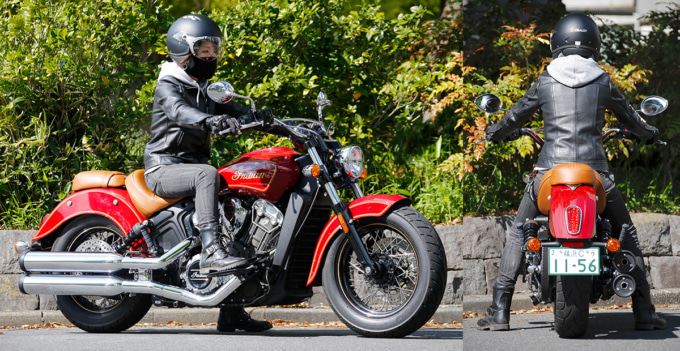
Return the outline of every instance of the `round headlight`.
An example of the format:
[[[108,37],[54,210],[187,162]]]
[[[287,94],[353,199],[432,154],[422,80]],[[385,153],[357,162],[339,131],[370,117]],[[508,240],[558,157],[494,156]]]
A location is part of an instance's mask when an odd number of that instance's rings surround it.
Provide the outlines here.
[[[360,147],[356,146],[350,146],[342,149],[340,153],[340,161],[343,167],[346,174],[350,177],[355,179],[361,176],[364,169],[363,153]]]

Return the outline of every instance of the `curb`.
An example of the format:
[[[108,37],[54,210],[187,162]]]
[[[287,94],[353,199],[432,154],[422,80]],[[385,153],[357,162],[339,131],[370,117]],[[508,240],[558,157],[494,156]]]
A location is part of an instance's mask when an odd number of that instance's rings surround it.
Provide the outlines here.
[[[219,312],[219,308],[182,308],[172,309],[164,307],[152,307],[139,323],[167,324],[171,322],[186,324],[205,324],[216,323]],[[253,318],[258,319],[291,321],[301,323],[319,323],[340,322],[340,320],[330,308],[257,308],[246,308]],[[60,311],[50,310],[34,311],[8,312],[0,312],[0,327],[18,327],[26,325],[56,323],[71,325],[69,321],[64,317]],[[462,322],[463,308],[459,305],[441,305],[435,313],[431,320],[435,323],[451,323],[455,321]]]
[[[478,314],[485,313],[492,302],[492,295],[465,295],[463,299],[463,310],[466,312],[474,312]],[[680,289],[675,288],[673,289],[651,289],[652,301],[656,306],[671,305],[680,305]],[[513,294],[511,309],[515,311],[523,309],[528,310],[534,306],[530,298],[531,293],[522,292]],[[601,300],[594,304],[590,304],[591,307],[608,307],[614,305],[625,305],[632,301],[630,298],[623,298],[615,295],[611,299],[604,301]]]

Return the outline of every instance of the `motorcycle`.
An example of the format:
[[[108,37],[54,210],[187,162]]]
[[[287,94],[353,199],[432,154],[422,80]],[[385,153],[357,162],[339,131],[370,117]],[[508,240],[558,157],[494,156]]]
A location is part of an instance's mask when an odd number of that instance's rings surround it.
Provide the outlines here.
[[[280,120],[265,112],[260,119],[241,117],[240,132],[254,130],[289,138],[295,148],[275,147],[249,152],[220,167],[221,187],[219,194],[220,240],[231,255],[247,258],[247,264],[232,269],[204,274],[200,272],[201,242],[195,223],[193,198],[163,198],[155,195],[146,186],[142,169],[128,175],[113,171],[86,171],[75,176],[71,193],[44,219],[32,241],[15,243],[23,273],[18,287],[23,293],[55,295],[60,310],[69,321],[87,332],[119,332],[134,326],[152,306],[185,307],[259,306],[297,304],[311,297],[315,286],[321,285],[334,312],[352,330],[368,337],[403,337],[422,327],[432,316],[441,302],[446,282],[446,258],[440,238],[428,220],[411,206],[408,198],[396,195],[364,195],[357,182],[366,176],[361,148],[357,146],[343,147],[332,138],[333,128],[324,124],[322,109],[332,103],[320,92],[317,102],[318,120],[301,118]],[[252,98],[237,94],[228,82],[216,82],[208,88],[208,97],[221,104],[238,97],[248,100],[253,112],[257,109]],[[354,199],[346,205],[341,198],[341,190]]]
[[[559,165],[548,171],[542,177],[536,199],[540,215],[519,225],[524,233],[523,251],[524,255],[521,272],[532,293],[531,298],[534,305],[553,303],[554,327],[559,336],[570,338],[582,336],[588,329],[589,303],[595,303],[599,300],[608,300],[615,294],[621,297],[630,297],[636,289],[636,282],[629,273],[638,268],[633,253],[621,249],[621,242],[626,240],[628,226],[624,225],[621,233],[612,233],[609,221],[599,216],[606,207],[606,198],[601,176],[588,165],[579,163],[569,163]],[[504,111],[500,98],[493,94],[482,94],[474,101],[477,107],[488,114]],[[657,115],[667,108],[668,102],[660,96],[649,96],[641,104],[641,112],[647,116]],[[634,138],[629,130],[616,128],[603,131],[602,136],[603,142],[615,138]],[[529,135],[539,146],[544,144],[540,129],[520,128],[515,134],[515,139],[522,135]],[[528,185],[533,179],[532,173],[525,173],[524,180]],[[656,142],[665,146],[663,141]]]

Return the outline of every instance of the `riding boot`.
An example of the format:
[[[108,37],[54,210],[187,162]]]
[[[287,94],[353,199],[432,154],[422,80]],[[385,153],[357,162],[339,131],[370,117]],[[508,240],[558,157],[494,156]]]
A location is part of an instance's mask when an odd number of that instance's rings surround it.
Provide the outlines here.
[[[233,332],[236,330],[243,330],[247,332],[261,332],[272,328],[272,324],[266,321],[261,321],[250,318],[252,317],[241,307],[222,307],[220,311],[217,324],[217,330],[221,332]]]
[[[509,328],[510,309],[514,287],[512,286],[498,286],[494,285],[493,290],[493,301],[491,306],[487,310],[487,314],[484,318],[480,319],[477,323],[479,330],[508,330]]]
[[[234,257],[230,257],[226,251],[225,251],[217,237],[217,224],[212,224],[198,229],[201,235],[202,245],[202,251],[200,265],[200,274],[206,274],[215,271],[219,271],[236,267],[246,262],[245,258]]]
[[[638,287],[635,291],[632,296],[633,310],[635,322],[635,330],[643,330],[666,329],[666,321],[658,316],[655,311],[655,308],[651,301],[650,287],[648,285],[643,287]]]

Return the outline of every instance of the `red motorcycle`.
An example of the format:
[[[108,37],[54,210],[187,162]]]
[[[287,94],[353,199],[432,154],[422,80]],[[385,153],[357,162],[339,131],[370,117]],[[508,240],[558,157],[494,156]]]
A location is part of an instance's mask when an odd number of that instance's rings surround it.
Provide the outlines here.
[[[636,267],[635,258],[631,252],[622,249],[620,244],[627,232],[625,224],[621,234],[612,233],[608,220],[599,216],[605,210],[606,196],[600,175],[586,164],[569,163],[559,165],[548,171],[542,177],[536,199],[541,215],[523,224],[525,257],[522,268],[525,283],[529,285],[532,291],[531,299],[535,305],[553,303],[555,331],[562,337],[580,337],[588,330],[589,303],[610,299],[614,294],[623,297],[631,297],[637,285],[630,274]],[[640,112],[650,116],[663,112],[668,104],[664,97],[650,96],[642,102]],[[492,94],[484,94],[475,99],[475,104],[487,114],[502,111],[500,98]],[[615,138],[632,138],[631,133],[624,129],[609,129],[602,133],[603,142]],[[544,139],[539,135],[542,131],[522,127],[521,134],[528,135],[539,145],[544,145]],[[530,183],[531,175],[525,173],[525,182]],[[665,145],[661,140],[656,142]]]
[[[440,238],[428,220],[410,206],[410,199],[395,195],[364,195],[356,182],[365,177],[362,151],[358,146],[344,147],[331,138],[332,132],[323,122],[322,109],[331,103],[322,92],[317,102],[318,119],[277,119],[270,115],[264,120],[241,120],[241,131],[257,130],[289,138],[296,149],[277,147],[248,152],[218,169],[222,179],[219,201],[221,239],[230,254],[249,259],[244,267],[202,275],[199,269],[201,246],[194,220],[194,198],[159,198],[146,187],[142,169],[128,175],[112,171],[89,171],[78,174],[73,181],[73,191],[44,219],[31,243],[17,243],[22,271],[19,287],[23,293],[57,295],[59,310],[76,326],[88,332],[120,332],[136,324],[152,305],[174,307],[264,306],[301,303],[313,295],[312,287],[322,285],[333,310],[346,325],[358,333],[373,337],[401,337],[416,331],[431,318],[442,299],[446,280],[446,258]],[[209,86],[209,97],[222,104],[234,97],[249,99],[253,112],[256,106],[251,98],[236,94],[229,83],[217,82]],[[346,205],[338,194],[343,189],[355,199]]]

